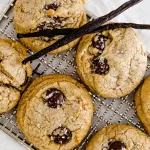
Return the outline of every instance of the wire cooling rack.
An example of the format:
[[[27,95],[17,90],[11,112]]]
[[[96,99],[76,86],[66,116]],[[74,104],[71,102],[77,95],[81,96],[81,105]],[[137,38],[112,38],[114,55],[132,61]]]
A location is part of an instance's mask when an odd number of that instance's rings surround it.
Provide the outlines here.
[[[93,102],[96,108],[96,110],[94,113],[94,117],[91,128],[87,136],[83,141],[75,150],[84,150],[86,145],[94,134],[99,130],[105,126],[118,123],[129,124],[135,126],[143,131],[145,131],[144,130],[138,118],[135,110],[134,99],[134,92],[129,95],[126,96],[119,99],[105,99],[89,92],[90,94],[93,98]],[[75,59],[76,50],[75,48],[57,55],[46,55],[43,57],[37,60],[32,62],[33,75],[32,79],[33,79],[42,75],[58,73],[64,74],[68,74],[73,76],[77,79],[79,80],[78,76],[76,72],[76,68]],[[14,108],[14,109],[2,115],[0,115],[0,129],[6,133],[17,141],[28,149],[37,150],[32,144],[28,142],[22,133],[17,127],[15,115],[16,115],[16,108]],[[13,40],[17,39],[16,36],[13,23],[13,8],[15,0],[12,0],[12,1],[6,9],[2,16],[0,16],[1,20],[0,25],[0,37],[3,38],[9,38]],[[150,73],[150,65],[148,65],[146,75]],[[93,17],[90,13],[86,13],[92,18]],[[29,55],[33,53],[29,51],[28,51]]]

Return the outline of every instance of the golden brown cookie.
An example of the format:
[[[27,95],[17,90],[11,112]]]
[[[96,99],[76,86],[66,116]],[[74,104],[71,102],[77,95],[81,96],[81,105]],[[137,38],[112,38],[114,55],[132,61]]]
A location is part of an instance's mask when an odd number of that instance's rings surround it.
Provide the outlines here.
[[[130,28],[126,29],[120,28],[118,29],[105,31],[101,33],[86,35],[82,38],[78,47],[77,55],[76,56],[77,70],[80,77],[83,81],[90,89],[92,91],[97,94],[106,98],[116,98],[124,96],[132,92],[139,84],[143,78],[146,70],[147,62],[147,55],[145,50],[143,44],[136,33]]]
[[[95,135],[94,136],[88,145],[86,149],[87,150],[149,150],[150,148],[150,140],[148,136],[138,129],[134,127],[128,125],[118,124],[114,124],[116,125],[111,125],[104,128]]]
[[[150,135],[150,110],[149,112],[150,108],[149,110],[150,104],[150,76],[148,76],[145,80],[143,84],[137,91],[135,96],[135,100],[136,108],[138,115],[141,121],[149,135]]]
[[[20,93],[24,90],[28,83],[29,82],[32,71],[31,70],[30,63],[26,64],[27,65],[22,65],[22,60],[23,60],[27,57],[26,48],[25,48],[19,43],[18,42],[7,39],[0,39],[0,114],[1,114],[8,111],[14,107],[15,107],[18,102],[20,98]]]
[[[17,115],[17,122],[19,127],[29,141],[41,150],[70,150],[77,146],[83,139],[86,135],[90,127],[93,116],[93,110],[92,99],[87,91],[83,86],[70,76],[64,75],[60,75],[56,74],[54,75],[44,76],[36,79],[27,89],[23,95],[19,104]]]
[[[30,0],[17,0],[15,7],[14,18],[14,22],[15,28],[17,33],[28,33],[40,31],[45,29],[66,28],[77,28],[85,24],[86,22],[86,15],[84,7],[84,1],[82,0]],[[45,37],[31,38],[24,38],[20,39],[23,44],[34,51],[38,51],[51,45],[57,41],[62,37],[60,36],[54,36],[56,37],[49,38]],[[78,43],[79,39],[76,40],[62,47],[51,52],[51,54],[54,54],[59,53],[73,47]]]

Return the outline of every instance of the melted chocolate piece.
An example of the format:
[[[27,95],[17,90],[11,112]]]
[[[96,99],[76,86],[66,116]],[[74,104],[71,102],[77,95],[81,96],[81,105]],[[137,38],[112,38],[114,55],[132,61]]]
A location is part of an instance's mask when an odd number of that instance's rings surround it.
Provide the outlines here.
[[[36,30],[39,31],[43,30],[46,23],[47,22],[43,22],[41,23],[37,26]]]
[[[0,63],[4,60],[0,59]]]
[[[109,65],[107,59],[101,57],[100,59],[100,57],[96,57],[93,62],[93,68],[95,72],[96,73],[102,75],[106,75],[108,73],[109,69]]]
[[[55,3],[51,4],[47,4],[44,6],[44,10],[49,10],[50,9],[57,10],[57,9],[59,6],[59,4]]]
[[[126,150],[126,146],[121,142],[120,141],[116,141],[111,144],[110,145],[109,149],[107,150]]]
[[[54,18],[50,18],[50,19],[39,24],[36,29],[37,31],[41,31],[47,29],[55,29],[61,26],[62,21],[61,20],[59,17],[52,17]]]
[[[64,127],[60,126],[62,127],[60,127],[56,129],[51,133],[53,134],[49,136],[53,142],[54,141],[56,144],[64,144],[68,143],[71,139],[72,137],[72,133],[68,128]]]
[[[99,50],[100,56],[105,48],[105,43],[108,39],[108,38],[102,35],[99,35],[97,40],[96,41],[94,37],[92,42],[93,46],[93,47],[99,49],[100,51]]]
[[[53,108],[59,108],[64,105],[65,101],[65,97],[63,93],[59,90],[54,88],[55,89],[51,89],[47,90],[46,95],[46,97],[45,102],[48,107]]]
[[[49,27],[52,27],[54,29],[59,28],[57,27],[61,26],[62,21],[61,20],[59,17],[53,17],[51,21],[50,22]]]

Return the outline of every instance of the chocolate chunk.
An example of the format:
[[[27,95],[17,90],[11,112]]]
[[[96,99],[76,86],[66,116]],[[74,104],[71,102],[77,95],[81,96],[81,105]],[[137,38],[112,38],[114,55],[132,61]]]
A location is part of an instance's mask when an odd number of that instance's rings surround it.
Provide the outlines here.
[[[54,88],[55,89],[50,89],[46,91],[46,97],[45,102],[48,107],[53,108],[59,108],[64,105],[65,101],[65,97],[63,93],[59,90]]]
[[[61,20],[59,17],[53,17],[53,19],[52,17],[46,25],[47,25],[47,28],[50,28],[55,29],[61,26],[62,21]]]
[[[50,9],[57,10],[57,9],[59,6],[59,4],[55,3],[51,3],[53,4],[47,4],[44,6],[44,10],[49,10]]]
[[[37,26],[36,30],[39,31],[43,30],[46,23],[47,22],[43,22],[41,23]]]
[[[111,144],[110,145],[108,150],[127,150],[125,145],[121,142],[120,141],[116,141]]]
[[[96,73],[102,75],[106,75],[108,73],[109,69],[109,67],[108,60],[104,58],[100,57],[96,57],[93,62],[93,68],[95,72]]]
[[[96,48],[100,50],[99,53],[102,54],[102,53],[105,48],[105,43],[108,39],[108,38],[102,35],[97,35],[99,36],[94,37],[92,43],[94,48]]]
[[[4,60],[0,59],[0,63]]]
[[[61,26],[62,21],[61,20],[59,17],[52,17],[54,18],[49,18],[49,20],[43,22],[38,25],[36,29],[37,31],[41,31],[47,29],[55,29]]]
[[[60,126],[62,127],[60,127],[56,129],[51,133],[53,134],[48,136],[51,138],[52,142],[53,141],[57,144],[64,144],[68,143],[71,139],[72,137],[72,133],[68,128],[64,127]]]

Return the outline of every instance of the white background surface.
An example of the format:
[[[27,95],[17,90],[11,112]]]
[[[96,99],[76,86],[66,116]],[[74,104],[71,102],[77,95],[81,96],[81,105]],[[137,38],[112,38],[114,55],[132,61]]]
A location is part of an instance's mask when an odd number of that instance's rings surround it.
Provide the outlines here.
[[[116,18],[113,21],[125,22],[144,23],[150,24],[150,7],[149,9],[150,4],[150,0],[143,0],[143,2],[142,2],[133,8],[132,8]],[[113,9],[114,9],[120,5],[127,0],[87,0],[86,4],[86,8],[95,15],[97,16],[101,16],[107,13]],[[0,150],[25,150],[25,148],[23,147],[11,138],[1,131],[0,132]],[[139,32],[145,45],[147,50],[150,54],[150,31],[138,31],[140,30],[136,31]],[[0,0],[0,12],[2,11],[10,0]]]
[[[3,10],[8,3],[8,2],[12,0],[0,0],[0,12]]]

